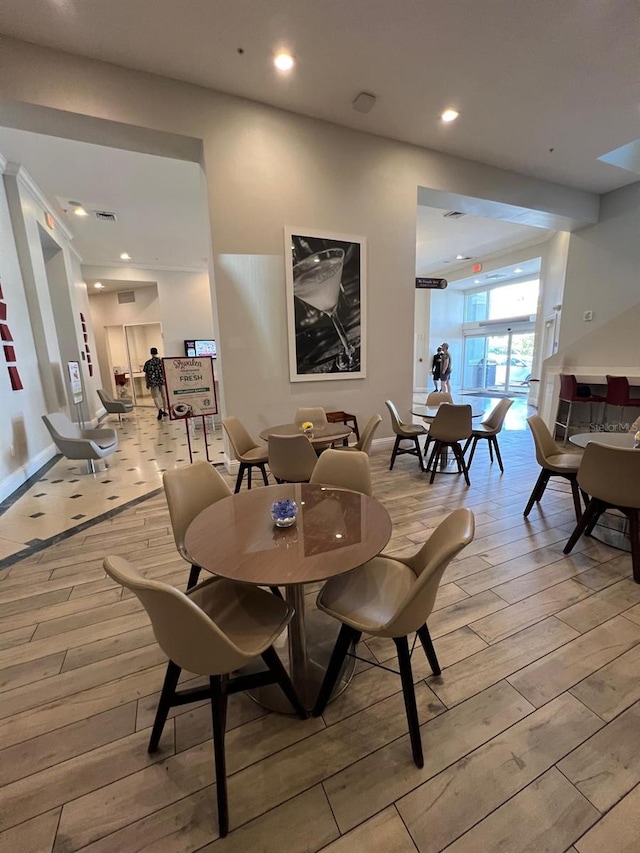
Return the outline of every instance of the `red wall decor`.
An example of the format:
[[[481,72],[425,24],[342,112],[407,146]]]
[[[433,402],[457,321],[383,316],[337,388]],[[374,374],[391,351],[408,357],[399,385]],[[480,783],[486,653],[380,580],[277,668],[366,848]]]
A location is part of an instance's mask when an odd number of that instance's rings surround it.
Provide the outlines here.
[[[9,326],[6,322],[7,318],[7,304],[3,296],[2,286],[0,281],[0,340],[4,341],[3,349],[11,384],[12,390],[16,391],[23,390],[23,386],[16,363],[17,360],[14,346],[12,346],[13,338]]]

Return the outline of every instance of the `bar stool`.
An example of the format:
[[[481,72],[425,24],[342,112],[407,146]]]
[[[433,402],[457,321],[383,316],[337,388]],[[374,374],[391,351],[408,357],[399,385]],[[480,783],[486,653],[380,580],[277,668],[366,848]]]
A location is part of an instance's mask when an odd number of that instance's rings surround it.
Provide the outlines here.
[[[590,411],[589,418],[592,423],[592,405],[594,402],[599,403],[606,403],[606,398],[598,395],[592,395],[589,386],[584,386],[589,388],[589,393],[584,396],[578,394],[578,384],[575,375],[569,374],[560,374],[560,390],[558,408],[558,413],[556,417],[556,426],[564,427],[564,442],[566,445],[571,419],[572,409],[574,403],[590,403]],[[568,403],[568,412],[564,423],[559,419],[560,405],[563,402]]]
[[[622,377],[607,375],[607,391],[605,399],[605,416],[608,405],[618,406],[618,418],[620,419],[625,408],[631,408],[635,409],[640,408],[640,398],[630,398],[630,387],[627,377]]]

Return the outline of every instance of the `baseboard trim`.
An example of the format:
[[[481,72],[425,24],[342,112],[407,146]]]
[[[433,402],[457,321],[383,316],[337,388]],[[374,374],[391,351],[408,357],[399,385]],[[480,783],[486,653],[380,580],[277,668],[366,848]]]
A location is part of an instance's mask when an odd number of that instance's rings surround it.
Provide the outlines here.
[[[55,457],[59,455],[57,449],[53,443],[37,454],[15,471],[3,479],[0,485],[0,502],[3,502],[28,482],[31,478],[40,473],[42,468]]]

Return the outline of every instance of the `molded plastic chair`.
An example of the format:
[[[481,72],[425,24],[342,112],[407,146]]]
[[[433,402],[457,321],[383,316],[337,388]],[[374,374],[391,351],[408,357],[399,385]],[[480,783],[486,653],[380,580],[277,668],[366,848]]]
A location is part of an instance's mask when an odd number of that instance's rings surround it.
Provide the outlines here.
[[[471,444],[471,451],[466,468],[470,468],[478,442],[482,439],[487,439],[491,463],[493,461],[493,451],[494,449],[501,472],[504,473],[504,469],[497,439],[497,435],[501,432],[507,412],[515,401],[505,398],[499,401],[481,424],[473,428],[472,432],[463,449],[464,455]]]
[[[473,539],[475,526],[473,513],[467,509],[459,509],[448,515],[414,557],[399,559],[379,555],[350,573],[335,577],[327,582],[318,596],[317,605],[320,610],[340,621],[342,625],[313,712],[316,717],[323,713],[351,646],[356,645],[364,632],[373,636],[392,638],[396,646],[414,763],[421,768],[424,763],[407,634],[417,632],[434,675],[439,675],[441,671],[426,623],[433,608],[440,580],[448,564]]]
[[[318,459],[313,446],[305,434],[300,433],[296,435],[283,435],[271,434],[268,439],[268,456],[270,469],[277,482],[309,482]]]
[[[117,414],[120,423],[122,420],[122,414],[127,414],[133,412],[133,400],[130,398],[125,398],[115,399],[106,389],[97,389],[97,393],[102,404],[108,414]]]
[[[590,412],[589,417],[592,421],[592,403],[606,403],[605,397],[591,394],[589,388],[589,394],[586,396],[578,396],[578,384],[575,375],[560,374],[560,384],[559,405],[563,402],[568,403],[568,408],[566,420],[563,424],[558,415],[556,421],[556,425],[564,428],[564,442],[566,445],[571,419],[572,409],[574,403],[590,403]]]
[[[425,403],[426,407],[435,407],[445,403],[453,404],[453,399],[450,393],[444,392],[434,392],[436,391],[428,393]]]
[[[640,450],[613,447],[591,442],[587,444],[577,476],[577,480],[581,490],[591,496],[586,508],[563,551],[566,555],[572,550],[582,533],[590,534],[602,513],[607,509],[614,508],[628,517],[632,554],[632,569],[635,582],[640,584]]]
[[[447,449],[451,448],[457,461],[459,472],[463,473],[467,486],[470,486],[468,469],[460,442],[471,437],[472,429],[472,413],[471,406],[466,404],[460,405],[445,404],[440,406],[429,429],[424,453],[426,458],[430,442],[434,443],[426,470],[431,470],[430,484],[434,482],[438,459]]]
[[[163,483],[169,511],[175,543],[178,551],[185,561],[192,563],[185,549],[185,537],[188,526],[203,509],[232,494],[230,488],[215,468],[204,460],[187,466],[166,471],[163,475]],[[197,582],[201,569],[199,565],[191,564],[191,568],[187,588],[193,587]]]
[[[134,566],[121,557],[111,556],[104,559],[104,569],[113,580],[135,593],[150,617],[156,640],[169,659],[167,670],[148,747],[150,754],[157,750],[170,707],[207,699],[211,702],[219,829],[221,837],[228,834],[228,809],[224,739],[228,695],[272,683],[278,683],[294,709],[303,720],[307,715],[273,646],[292,618],[294,610],[281,599],[253,586],[218,578],[210,578],[184,593],[165,583],[145,578]],[[209,677],[209,686],[181,691],[176,690],[182,668],[192,673]],[[260,656],[268,667],[267,671],[233,677],[229,675],[252,661]]]
[[[384,402],[389,411],[393,430],[396,436],[391,458],[389,470],[392,470],[397,456],[403,454],[416,455],[419,461],[421,470],[424,470],[422,454],[418,438],[420,436],[427,435],[427,430],[423,425],[409,424],[402,422],[395,404],[389,400]],[[408,449],[401,447],[401,442],[405,440],[410,440],[414,446]]]
[[[115,451],[118,446],[118,437],[116,431],[110,428],[96,429],[81,429],[77,424],[72,423],[62,411],[41,416],[43,421],[53,440],[61,454],[70,460],[88,460],[88,472],[95,473],[95,461],[103,459]]]
[[[257,443],[252,437],[238,418],[233,416],[222,419],[222,425],[228,437],[236,458],[240,463],[235,489],[235,493],[239,493],[245,471],[247,472],[247,488],[251,489],[251,474],[253,466],[259,468],[262,474],[264,485],[269,485],[266,469],[266,465],[268,458],[268,453],[266,445]]]
[[[607,387],[606,397],[604,398],[606,411],[607,406],[612,405],[618,407],[618,418],[620,419],[625,408],[636,408],[640,407],[640,398],[634,398],[630,397],[630,387],[627,377],[622,377],[606,375]]]
[[[524,517],[528,516],[534,504],[541,500],[549,480],[553,476],[561,477],[570,481],[576,518],[579,522],[582,515],[579,490],[577,480],[577,474],[582,458],[582,452],[568,452],[561,446],[556,443],[542,418],[535,414],[527,419],[534,441],[537,460],[542,469],[524,511]],[[586,504],[587,497],[583,496]]]
[[[326,411],[321,407],[299,407],[296,411],[294,421],[299,427],[306,421],[313,423],[314,427],[328,426],[328,421]]]
[[[327,449],[322,453],[317,462],[310,480],[311,483],[323,484],[346,489],[371,496],[372,492],[371,474],[368,454],[360,451],[356,451],[346,455],[338,449]]]
[[[374,414],[369,420],[364,428],[360,437],[354,445],[338,447],[334,449],[341,451],[360,451],[369,455],[374,435],[383,418],[378,414]]]

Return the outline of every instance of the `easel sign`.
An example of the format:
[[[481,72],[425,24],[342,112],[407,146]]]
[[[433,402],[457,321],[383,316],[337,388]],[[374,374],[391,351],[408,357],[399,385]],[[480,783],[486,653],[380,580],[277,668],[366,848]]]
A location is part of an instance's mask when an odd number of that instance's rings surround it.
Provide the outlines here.
[[[79,362],[75,361],[70,361],[68,364],[68,369],[73,403],[77,405],[83,402],[84,397],[83,392]]]
[[[187,436],[190,460],[193,461],[192,457],[189,420],[195,417],[202,417],[207,460],[210,461],[207,440],[205,416],[218,414],[218,412],[212,356],[202,356],[198,357],[166,357],[162,359],[168,410],[170,420],[184,420]]]

